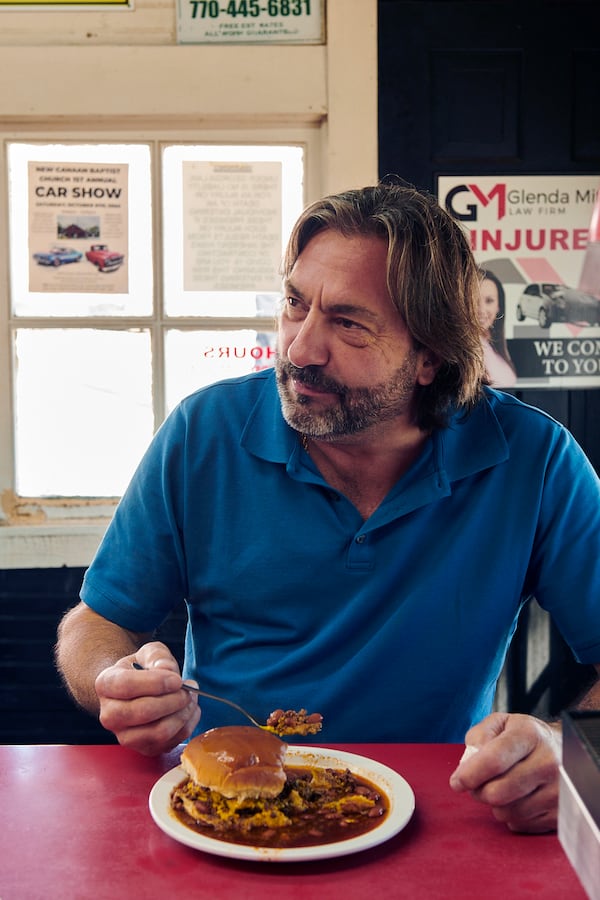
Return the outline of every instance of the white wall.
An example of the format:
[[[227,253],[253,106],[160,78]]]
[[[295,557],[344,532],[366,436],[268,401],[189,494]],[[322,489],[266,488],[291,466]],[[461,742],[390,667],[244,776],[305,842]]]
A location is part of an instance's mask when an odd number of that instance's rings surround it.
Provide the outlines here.
[[[92,11],[68,10],[15,12],[0,9],[0,129],[5,132],[52,118],[60,134],[61,120],[77,119],[82,128],[125,118],[130,125],[149,117],[162,123],[203,122],[212,126],[251,123],[318,123],[324,129],[319,183],[322,193],[373,182],[377,175],[377,0],[326,0],[326,44],[321,46],[264,45],[176,45],[176,0],[137,0],[134,10]]]
[[[17,139],[96,140],[138,137],[146,131],[177,139],[204,140],[284,140],[292,136],[307,141],[306,200],[335,191],[377,181],[377,0],[326,0],[326,45],[178,45],[176,41],[176,0],[136,0],[135,9],[94,11],[68,9],[13,11],[0,9],[0,258],[8,260],[7,208],[4,142]],[[0,568],[88,565],[104,528],[98,521],[80,525],[41,524],[37,520],[30,525],[0,526]],[[8,267],[0,269],[0,427],[6,435],[11,419],[8,325]],[[6,492],[13,474],[9,452],[0,459],[0,492]]]

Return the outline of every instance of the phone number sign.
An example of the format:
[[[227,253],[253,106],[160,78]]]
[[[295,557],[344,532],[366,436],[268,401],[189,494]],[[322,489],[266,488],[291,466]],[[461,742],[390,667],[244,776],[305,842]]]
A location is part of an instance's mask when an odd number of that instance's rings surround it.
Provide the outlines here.
[[[324,14],[324,0],[178,0],[178,43],[272,43],[319,44],[325,41]]]

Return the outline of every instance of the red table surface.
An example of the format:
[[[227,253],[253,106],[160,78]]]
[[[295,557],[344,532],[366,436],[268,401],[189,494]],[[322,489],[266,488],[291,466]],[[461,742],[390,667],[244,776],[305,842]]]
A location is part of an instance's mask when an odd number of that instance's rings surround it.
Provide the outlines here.
[[[341,900],[356,898],[486,898],[585,898],[584,892],[555,835],[529,836],[513,834],[494,820],[489,810],[466,795],[456,795],[447,784],[463,748],[456,745],[350,744],[334,747],[369,757],[395,769],[411,784],[416,796],[416,812],[403,831],[379,847],[336,859],[297,863],[244,862],[210,855],[178,843],[158,829],[148,810],[148,793],[161,775],[178,764],[177,752],[151,760],[118,746],[0,746],[0,900],[107,900],[184,897],[252,900],[269,894],[287,899]]]

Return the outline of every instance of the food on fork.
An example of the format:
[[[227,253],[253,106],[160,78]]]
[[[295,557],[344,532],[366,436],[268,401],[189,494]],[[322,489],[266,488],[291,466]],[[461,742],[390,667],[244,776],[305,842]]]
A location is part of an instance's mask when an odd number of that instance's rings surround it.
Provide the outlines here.
[[[278,709],[270,714],[267,720],[266,728],[276,734],[281,736],[294,735],[303,735],[316,734],[321,730],[323,718],[320,713],[315,713],[307,714],[306,708],[299,711]]]
[[[321,730],[323,716],[318,713],[307,714],[306,708],[299,711],[278,709],[270,714],[267,724],[262,725],[244,708],[230,700],[207,692],[195,686],[184,682],[181,687],[185,690],[230,706],[241,713],[257,727],[280,736],[289,735],[301,735],[316,734]],[[136,661],[132,661],[132,668],[143,671],[144,667]]]

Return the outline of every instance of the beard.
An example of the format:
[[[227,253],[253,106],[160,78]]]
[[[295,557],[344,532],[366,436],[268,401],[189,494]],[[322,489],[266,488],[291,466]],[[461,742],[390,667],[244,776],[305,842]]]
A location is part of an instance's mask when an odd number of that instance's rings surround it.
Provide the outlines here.
[[[412,402],[416,386],[417,352],[412,350],[401,366],[386,381],[370,387],[352,387],[342,384],[323,373],[319,366],[297,367],[278,356],[275,363],[278,390],[284,419],[295,430],[310,437],[330,440],[359,433],[372,426],[381,424],[412,412]],[[337,396],[338,402],[326,409],[314,403],[314,398],[302,395],[296,395],[291,384],[292,379],[309,386]]]

